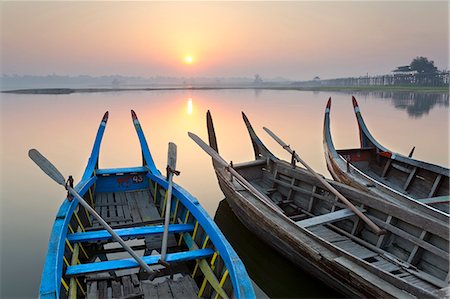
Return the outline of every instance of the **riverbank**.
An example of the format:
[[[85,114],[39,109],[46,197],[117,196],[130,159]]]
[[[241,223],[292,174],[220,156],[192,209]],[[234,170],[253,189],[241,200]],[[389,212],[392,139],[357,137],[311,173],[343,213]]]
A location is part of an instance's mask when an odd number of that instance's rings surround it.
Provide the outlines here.
[[[267,90],[288,90],[311,91],[355,92],[368,91],[402,92],[445,93],[449,93],[449,87],[447,86],[438,87],[416,86],[383,86],[379,85],[369,86],[315,86],[307,87],[271,85],[265,85],[261,86],[199,86],[163,87],[139,88],[44,88],[22,89],[7,90],[1,91],[2,93],[25,94],[63,94],[82,93],[105,92],[138,91],[150,91],[173,90],[215,90],[238,89]]]

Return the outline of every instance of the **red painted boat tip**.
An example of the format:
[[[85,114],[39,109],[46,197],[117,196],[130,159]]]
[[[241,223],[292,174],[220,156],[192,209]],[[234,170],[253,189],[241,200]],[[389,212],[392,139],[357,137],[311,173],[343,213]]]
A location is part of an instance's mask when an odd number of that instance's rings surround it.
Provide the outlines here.
[[[109,112],[107,110],[104,115],[102,120],[103,122],[107,122],[109,116]]]
[[[392,153],[390,152],[380,152],[379,155],[387,158],[392,158]]]
[[[326,108],[330,108],[331,106],[331,97],[330,97],[327,102]]]
[[[133,119],[137,119],[137,116],[135,112],[133,111],[135,110],[131,110],[131,114]]]
[[[353,95],[352,98],[353,105],[355,108],[358,107],[358,103],[355,97]]]

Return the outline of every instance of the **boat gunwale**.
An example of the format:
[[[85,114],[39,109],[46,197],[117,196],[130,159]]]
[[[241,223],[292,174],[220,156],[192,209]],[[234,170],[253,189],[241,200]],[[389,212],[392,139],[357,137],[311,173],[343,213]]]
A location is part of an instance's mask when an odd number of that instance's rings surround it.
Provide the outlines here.
[[[347,160],[342,156],[341,151],[359,151],[369,149],[368,147],[355,148],[349,149],[336,149],[331,135],[330,122],[330,113],[331,99],[329,99],[329,103],[325,109],[323,135],[323,142],[327,167],[335,180],[342,181],[342,180],[349,181],[349,185],[356,187],[364,191],[372,193],[389,201],[398,200],[407,205],[411,203],[425,209],[424,213],[438,213],[433,216],[441,220],[449,219],[450,214],[438,209],[431,205],[422,202],[376,179],[367,174],[351,163],[347,163]],[[385,157],[391,160],[416,166],[427,171],[435,171],[423,166],[429,166],[438,167],[441,171],[436,173],[448,176],[450,170],[438,165],[436,165],[406,157],[399,154],[393,153],[378,143],[370,133],[365,124],[358,106],[354,108],[360,133],[367,137],[375,147],[374,150],[392,153],[392,157]],[[380,189],[372,190],[365,186],[360,180],[366,181],[380,187]],[[345,172],[347,165],[352,169],[357,172],[357,175]],[[339,168],[340,174],[336,173],[336,170],[330,163],[334,164]],[[412,160],[427,165],[411,164]]]
[[[361,139],[366,138],[375,146],[378,151],[383,152],[390,153],[391,157],[388,159],[394,160],[415,166],[426,170],[432,172],[445,176],[449,176],[449,169],[445,167],[427,162],[414,159],[392,151],[380,144],[373,136],[370,132],[366,125],[361,113],[360,109],[354,96],[353,95],[352,99],[354,107],[354,111],[357,121]],[[361,149],[362,147],[362,139],[361,141]]]
[[[70,201],[66,198],[61,205],[56,215],[51,234],[50,235],[46,258],[42,275],[39,293],[40,293],[40,298],[60,298],[60,292],[63,267],[63,260],[65,244],[65,240],[67,236],[68,226],[73,216],[73,213],[79,204],[77,199]],[[89,189],[96,182],[97,177],[93,175],[90,179],[81,181],[73,188],[83,197]]]
[[[236,298],[255,298],[254,289],[244,265],[221,231],[200,204],[196,198],[179,185],[173,182],[173,194],[194,217],[205,231],[224,262],[228,271],[233,287],[233,293]],[[61,205],[55,219],[50,236],[39,292],[39,298],[60,298],[61,282],[63,275],[63,260],[66,238],[68,234],[68,225],[78,204],[77,200],[70,201],[66,198]],[[166,179],[156,167],[154,163],[146,140],[137,117],[133,119],[140,143],[144,161],[144,167],[107,168],[101,169],[97,175],[99,151],[107,118],[107,113],[105,113],[97,133],[89,160],[81,180],[74,188],[82,197],[97,180],[99,176],[112,175],[129,171],[146,172],[146,176],[167,190],[168,183]],[[115,169],[119,172],[114,173]],[[90,174],[89,178],[85,177]]]
[[[241,197],[240,202],[251,206],[260,213],[260,218],[276,222],[276,218],[283,222],[293,227],[293,231],[282,231],[288,235],[307,235],[310,240],[318,242],[328,250],[334,254],[343,256],[356,263],[368,271],[381,278],[399,290],[403,288],[413,288],[415,292],[428,297],[433,294],[421,288],[416,288],[411,284],[404,281],[392,274],[376,267],[364,260],[355,256],[349,252],[335,245],[305,228],[298,226],[293,220],[286,216],[282,217],[274,212],[267,204],[256,199],[251,202],[245,197],[241,193],[230,181],[226,179],[226,169],[219,166],[214,166],[219,180],[226,184],[227,187],[237,196]],[[308,247],[310,257],[314,251],[319,256],[324,258],[328,255]],[[338,182],[331,182],[346,188],[351,189],[355,192],[362,192],[357,189]],[[243,170],[246,166],[250,167],[256,166],[260,163],[254,165],[250,164],[246,165],[241,165],[249,162],[247,162],[236,164],[236,166]],[[288,163],[280,159],[275,160],[271,159],[275,164],[284,163],[288,164]],[[295,169],[304,171],[303,175],[308,175],[305,170],[299,167]],[[390,255],[390,254],[382,249],[383,253],[379,256]],[[399,207],[393,203],[390,203],[391,207]],[[248,189],[244,191],[254,195]],[[261,207],[265,207],[266,211],[261,211]],[[272,214],[269,218],[265,213],[270,213]],[[413,213],[420,217],[423,215],[415,213]],[[296,234],[292,234],[296,228]],[[330,263],[334,260],[328,259]],[[311,180],[315,179],[311,175]],[[288,165],[283,165],[284,167],[288,167]],[[369,204],[372,201],[368,200]],[[374,196],[368,196],[374,198]]]
[[[323,249],[329,252],[319,251],[309,246],[304,246],[299,241],[295,242],[296,248],[303,246],[302,255],[306,253],[311,257],[315,255],[315,262],[310,263],[314,266],[318,260],[326,259],[329,263],[333,263],[334,267],[339,267],[343,271],[348,271],[344,267],[334,261],[340,257],[344,257],[349,260],[356,263],[363,268],[373,274],[381,278],[399,291],[404,290],[401,288],[409,288],[414,286],[399,279],[392,274],[383,270],[376,268],[366,261],[355,256],[341,248],[340,248],[323,238],[317,235],[305,228],[296,225],[294,221],[287,217],[281,217],[273,212],[265,203],[258,200],[257,199],[251,202],[241,194],[239,190],[236,190],[232,184],[228,183],[221,173],[219,179],[226,184],[231,191],[241,198],[239,202],[246,205],[249,209],[256,210],[260,217],[266,221],[271,221],[276,226],[280,221],[291,226],[296,232],[281,230],[286,237],[292,239],[292,236],[298,240],[304,241],[305,236],[310,241],[320,245]],[[422,289],[418,288],[416,292],[428,297],[433,294]],[[323,271],[320,267],[316,267],[323,275],[329,274]],[[278,234],[278,238],[282,239],[283,242],[287,244],[287,240]],[[273,213],[270,218],[266,214],[266,212]],[[240,205],[238,208],[248,215]],[[331,253],[335,258],[327,258]],[[262,206],[267,211],[261,211]],[[218,169],[216,173],[221,172]],[[229,197],[228,200],[234,200]],[[292,247],[292,244],[288,245]],[[365,279],[363,281],[369,281]]]
[[[419,294],[428,297],[435,295],[422,288],[417,287],[400,279],[394,275],[376,267],[361,259],[356,257],[340,248],[338,248],[329,242],[304,228],[298,227],[293,220],[286,216],[282,217],[279,215],[273,215],[273,217],[281,219],[284,223],[288,223],[295,226],[298,232],[308,235],[312,240],[320,240],[322,244],[335,250],[355,261],[365,269],[376,275],[393,286],[399,291],[405,289],[412,289],[412,294]],[[275,157],[269,150],[269,158],[264,153],[268,151],[259,138],[254,132],[244,113],[243,115],[245,122],[251,138],[254,149],[256,160],[252,161],[235,164],[235,169],[239,169],[243,170],[248,167],[258,166],[264,162],[257,162],[258,157],[268,165],[271,161],[276,165],[280,163],[292,168],[292,165]],[[230,182],[229,175],[226,175],[226,168],[215,163],[213,165],[221,187],[224,193],[229,193],[230,198],[227,197],[229,201],[234,202],[238,197],[242,205],[251,204],[248,199],[243,196],[239,190],[237,190],[235,185]],[[216,139],[213,125],[212,124],[212,119],[208,119],[208,134],[212,140]],[[266,203],[258,201],[252,193],[251,197],[255,203],[267,209],[269,213],[273,213]],[[349,190],[360,193],[363,191],[356,188],[337,182],[331,182],[336,185],[341,185]],[[427,219],[431,221],[437,221],[428,215],[413,211],[412,216],[416,215]],[[241,213],[248,214],[239,202],[235,202],[236,209],[241,210]],[[379,197],[370,195],[368,197],[377,199],[381,204],[385,205],[386,201]],[[267,219],[266,215],[258,209],[262,222]],[[392,202],[387,202],[391,206],[401,210],[401,206]],[[299,167],[294,167],[298,170],[302,170],[306,175],[306,170]],[[442,229],[449,227],[442,222]],[[265,235],[261,238],[271,239]],[[272,247],[277,246],[269,242]],[[448,230],[445,235],[448,239]],[[382,273],[384,277],[376,274]],[[247,218],[240,221],[246,222]],[[207,118],[212,118],[209,114]],[[224,188],[229,190],[225,192]],[[381,210],[375,207],[376,210]],[[388,215],[391,213],[384,213]],[[348,290],[352,289],[347,287]],[[442,235],[442,233],[436,235]],[[385,279],[387,277],[389,281]]]

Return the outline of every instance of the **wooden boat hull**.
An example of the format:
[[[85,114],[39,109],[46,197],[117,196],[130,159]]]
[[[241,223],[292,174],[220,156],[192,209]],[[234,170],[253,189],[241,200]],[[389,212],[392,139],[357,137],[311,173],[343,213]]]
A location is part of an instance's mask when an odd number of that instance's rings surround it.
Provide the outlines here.
[[[333,179],[391,201],[396,201],[406,206],[429,214],[442,220],[446,219],[449,215],[449,169],[393,153],[378,143],[369,132],[362,118],[356,99],[352,98],[360,132],[361,148],[339,150],[335,149],[330,132],[330,117],[331,99],[329,100],[325,111],[323,139],[324,150],[327,167]]]
[[[422,297],[439,298],[438,294],[448,283],[448,221],[439,221],[428,215],[415,211],[405,210],[402,206],[367,194],[341,183],[329,181],[333,186],[355,205],[361,208],[371,220],[387,231],[386,235],[377,236],[353,214],[351,219],[337,215],[348,212],[314,177],[305,170],[280,160],[273,156],[257,137],[246,117],[244,116],[254,147],[256,160],[239,164],[234,164],[233,168],[263,194],[283,209],[283,214],[263,201],[249,189],[230,174],[225,167],[213,161],[214,168],[221,188],[230,206],[242,223],[258,237],[297,265],[304,268],[323,282],[346,295],[354,297],[407,298]],[[218,148],[211,117],[208,113],[208,133],[211,147]],[[436,269],[431,270],[427,268],[430,263],[435,263]],[[426,243],[421,240],[429,234]]]
[[[255,298],[251,281],[241,261],[224,236],[197,200],[179,185],[173,184],[171,200],[170,220],[168,224],[168,242],[166,259],[162,261],[162,248],[161,241],[164,228],[164,215],[167,199],[168,181],[155,166],[139,121],[132,110],[132,118],[141,146],[143,166],[123,168],[98,169],[98,158],[100,146],[107,119],[106,113],[100,125],[89,162],[82,179],[75,189],[115,231],[122,238],[137,252],[145,263],[152,267],[152,273],[145,273],[139,270],[139,264],[126,253],[122,247],[118,247],[111,235],[75,200],[65,200],[57,214],[51,235],[39,293],[40,298],[152,298],[156,297],[171,298],[223,297],[221,298]]]
[[[268,209],[256,202],[251,203],[246,199],[236,195],[232,187],[227,184],[218,173],[219,184],[230,207],[238,218],[246,227],[267,244],[289,259],[292,262],[339,292],[349,297],[367,297],[390,298],[389,294],[378,288],[374,288],[371,282],[367,281],[365,285],[360,288],[352,288],[354,282],[349,272],[345,269],[337,269],[335,265],[329,265],[326,260],[323,260],[320,255],[322,246],[314,239],[302,234],[294,237],[282,229],[273,229],[286,226],[292,229],[297,229],[287,223],[283,223],[276,219],[268,219],[267,215]],[[315,243],[315,250],[311,250],[311,243]],[[263,211],[257,211],[259,207]],[[303,244],[309,244],[307,247]]]

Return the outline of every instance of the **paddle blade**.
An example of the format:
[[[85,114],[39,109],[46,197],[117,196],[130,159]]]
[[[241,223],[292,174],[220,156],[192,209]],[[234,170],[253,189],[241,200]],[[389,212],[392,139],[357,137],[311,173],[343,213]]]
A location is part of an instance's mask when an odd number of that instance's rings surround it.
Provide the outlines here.
[[[289,147],[285,142],[281,140],[278,136],[269,129],[267,127],[263,127],[264,130],[278,143],[283,147],[286,148],[284,147]]]
[[[51,178],[60,185],[65,186],[65,178],[53,164],[43,156],[40,152],[35,149],[30,149],[28,153],[29,157]]]
[[[168,153],[168,160],[167,165],[173,170],[177,169],[176,168],[177,154],[177,147],[175,143],[169,142]]]

